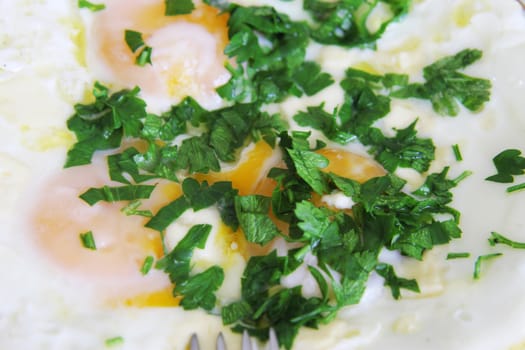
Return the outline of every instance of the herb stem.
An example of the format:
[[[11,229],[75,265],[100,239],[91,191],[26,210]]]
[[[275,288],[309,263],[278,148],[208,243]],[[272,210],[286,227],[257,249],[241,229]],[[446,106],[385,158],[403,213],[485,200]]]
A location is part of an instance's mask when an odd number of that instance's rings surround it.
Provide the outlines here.
[[[511,186],[506,189],[507,193],[510,193],[525,189],[525,183],[520,183],[522,184],[516,184],[518,185]]]
[[[467,171],[469,170],[462,172],[458,177],[453,180],[453,181],[456,185],[463,180],[471,175],[472,175],[473,171]]]
[[[478,256],[478,257],[475,262],[474,269],[473,277],[475,280],[479,279],[481,270],[481,263],[486,260],[492,259],[500,256],[504,254],[501,253],[491,253],[493,254],[489,254]]]
[[[458,144],[454,144],[452,147],[453,152],[456,160],[458,161],[462,161],[463,160],[461,152]]]
[[[495,246],[497,244],[504,244],[516,249],[525,249],[525,243],[521,242],[514,241],[496,232],[491,232],[491,237],[488,239],[491,246]]]

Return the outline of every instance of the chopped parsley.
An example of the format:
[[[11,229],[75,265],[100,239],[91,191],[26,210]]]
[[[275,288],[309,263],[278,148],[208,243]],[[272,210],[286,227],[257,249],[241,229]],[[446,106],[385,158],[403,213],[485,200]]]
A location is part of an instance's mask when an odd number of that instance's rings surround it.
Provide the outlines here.
[[[489,243],[491,246],[495,246],[497,244],[504,244],[517,249],[525,249],[525,243],[519,242],[514,241],[496,232],[491,232],[491,236],[489,239]]]
[[[82,199],[91,206],[100,201],[112,202],[121,201],[130,201],[140,199],[148,199],[156,186],[148,185],[125,185],[127,186],[114,187],[104,186],[100,188],[91,188],[79,196]]]
[[[407,98],[411,97],[430,100],[432,104],[433,109],[438,113],[442,115],[457,116],[459,110],[458,102],[471,111],[478,111],[490,98],[490,91],[491,85],[490,80],[472,77],[457,71],[470,65],[482,57],[482,51],[474,49],[465,49],[452,56],[445,57],[423,68],[424,83],[415,83],[409,84],[391,93],[391,96],[399,98]]]
[[[518,191],[525,189],[525,183],[521,183],[521,184],[514,185],[507,188],[506,191],[506,192],[510,193]]]
[[[411,83],[408,75],[395,73],[373,74],[349,67],[338,86],[344,94],[343,103],[332,111],[324,111],[324,103],[307,107],[292,117],[299,126],[321,131],[325,139],[314,139],[311,132],[291,130],[280,114],[273,114],[271,106],[290,97],[313,96],[336,82],[317,62],[307,60],[307,48],[312,39],[322,44],[372,47],[390,23],[400,19],[410,8],[410,0],[341,0],[329,2],[304,0],[304,9],[311,15],[311,22],[296,21],[268,6],[245,7],[220,1],[207,0],[228,14],[228,43],[224,53],[232,60],[225,64],[232,77],[216,91],[229,104],[215,110],[207,110],[189,96],[160,115],[148,113],[139,88],[114,92],[97,82],[93,89],[94,102],[75,105],[75,112],[68,121],[68,126],[78,140],[68,152],[65,167],[89,164],[96,150],[115,149],[107,158],[110,179],[123,185],[87,189],[80,197],[87,203],[126,201],[122,213],[147,217],[145,227],[157,230],[163,239],[168,226],[189,210],[198,211],[212,206],[217,209],[224,224],[248,242],[264,246],[279,237],[294,247],[284,254],[275,252],[249,257],[241,279],[240,298],[226,303],[215,296],[225,279],[223,268],[215,265],[196,268],[192,260],[195,249],[204,249],[212,228],[209,224],[193,225],[172,250],[156,261],[153,256],[146,256],[139,271],[145,276],[153,266],[167,273],[173,285],[173,296],[181,298],[180,306],[187,310],[200,308],[221,315],[223,322],[237,332],[246,331],[264,341],[271,327],[275,330],[280,346],[290,349],[301,327],[315,328],[333,319],[342,308],[359,303],[365,291],[370,273],[381,276],[395,300],[406,292],[419,293],[417,280],[398,276],[393,266],[380,260],[381,250],[398,251],[404,258],[421,260],[426,251],[461,237],[460,215],[452,206],[452,189],[471,173],[467,171],[455,178],[448,178],[449,166],[437,173],[428,174],[436,149],[432,140],[418,136],[416,120],[386,136],[376,123],[389,114],[391,99],[412,97],[430,100],[436,113],[453,116],[459,113],[459,104],[472,111],[478,111],[490,96],[490,81],[462,74],[461,70],[481,58],[481,51],[469,49],[439,60],[423,69],[424,83]],[[228,181],[210,182],[198,180],[200,174],[219,172],[224,164],[237,162],[241,151],[248,145],[261,140],[280,151],[283,160],[266,174],[275,185],[270,195],[242,194]],[[330,141],[343,145],[359,141],[389,173],[361,182],[324,171],[330,161],[317,152]],[[142,207],[141,200],[149,198],[155,186],[141,183],[162,179],[179,183],[183,192],[155,212]],[[309,254],[315,257],[318,265],[306,267],[321,293],[312,297],[304,297],[301,286],[286,288],[280,281],[302,265]],[[151,64],[152,49],[145,44],[142,33],[126,29],[124,39],[139,65]],[[512,152],[503,157],[505,165],[496,164],[498,175],[506,178],[523,173],[522,158]],[[406,190],[406,181],[392,173],[400,167],[413,169],[425,176],[425,183],[411,193]],[[195,7],[191,0],[165,0],[165,16],[190,14]],[[316,198],[339,192],[351,199],[350,211],[325,206]],[[366,25],[377,6],[387,7],[390,15],[373,31]],[[522,245],[493,232],[490,244]],[[83,246],[96,250],[92,231],[80,235]],[[482,255],[476,260],[474,278],[479,278],[481,262],[501,254]],[[469,253],[449,253],[447,259],[468,257]],[[453,148],[456,160],[462,160],[456,144]]]
[[[99,4],[91,3],[90,1],[86,0],[78,0],[78,7],[81,8],[85,8],[91,11],[96,12],[105,9],[105,5],[103,4]]]
[[[216,298],[215,293],[223,282],[224,276],[223,270],[218,266],[213,266],[202,272],[195,274],[191,274],[191,266],[190,262],[193,254],[193,250],[197,248],[204,249],[207,239],[212,227],[206,224],[193,226],[182,240],[176,245],[174,249],[157,262],[156,267],[168,273],[170,279],[175,285],[173,292],[173,296],[184,296],[180,305],[185,309],[194,309],[201,307],[206,310],[212,310],[216,305]]]
[[[124,342],[124,338],[121,336],[117,336],[115,337],[109,338],[105,340],[105,344],[107,347],[111,347],[123,344]]]
[[[525,173],[525,158],[521,156],[521,151],[517,149],[508,149],[501,152],[493,158],[493,162],[496,168],[497,172],[495,175],[490,176],[485,179],[488,181],[503,183],[512,183],[514,180],[514,176],[521,175]]]
[[[345,0],[331,1],[309,0],[304,0],[303,5],[304,9],[309,12],[315,23],[311,31],[311,37],[318,42],[330,45],[350,46],[365,45],[373,45],[376,40],[381,36],[389,24],[407,13],[410,7],[411,0],[399,0],[395,1],[383,0],[368,1],[364,0],[351,1]],[[386,6],[391,15],[381,23],[375,31],[370,30],[367,22],[371,14],[380,4]]]
[[[458,144],[454,144],[452,147],[453,153],[456,160],[457,161],[461,161],[463,160],[461,152]]]
[[[135,63],[140,66],[144,66],[147,64],[152,64],[151,60],[152,48],[146,45],[144,41],[141,33],[136,31],[130,30],[125,30],[125,36],[124,34],[125,41],[130,50],[134,53],[138,53],[136,57]]]
[[[148,256],[145,258],[140,270],[143,275],[146,275],[150,271],[154,264],[154,257],[152,256]]]
[[[82,246],[88,249],[95,250],[97,249],[96,245],[92,231],[88,231],[84,233],[80,233],[79,235]]]
[[[165,15],[168,16],[172,16],[185,14],[189,14],[195,9],[195,5],[194,5],[192,0],[166,0],[164,1],[165,5]]]
[[[478,256],[475,262],[474,268],[473,277],[475,280],[479,279],[481,274],[481,266],[483,262],[499,257],[503,255],[502,253],[493,253],[489,254]]]
[[[450,252],[452,253],[448,253],[446,257],[447,260],[457,259],[468,258],[470,257],[470,253],[466,252]]]
[[[148,217],[152,217],[153,215],[151,211],[149,210],[142,210],[138,208],[142,205],[140,200],[135,200],[133,201],[132,201],[121,209],[121,212],[128,216],[134,215]]]

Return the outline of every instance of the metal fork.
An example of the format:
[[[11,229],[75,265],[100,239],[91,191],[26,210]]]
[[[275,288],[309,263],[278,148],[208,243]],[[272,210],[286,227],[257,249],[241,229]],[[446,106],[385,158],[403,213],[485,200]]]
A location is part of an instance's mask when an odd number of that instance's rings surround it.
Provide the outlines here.
[[[241,348],[243,350],[259,350],[257,344],[254,339],[250,338],[250,337],[247,331],[243,332]],[[266,345],[265,350],[279,350],[279,347],[276,335],[274,330],[270,329],[269,337],[269,341]],[[216,350],[227,350],[227,349],[223,334],[219,332],[216,342]],[[200,347],[197,335],[193,334],[191,337],[189,345],[190,350],[200,350]]]

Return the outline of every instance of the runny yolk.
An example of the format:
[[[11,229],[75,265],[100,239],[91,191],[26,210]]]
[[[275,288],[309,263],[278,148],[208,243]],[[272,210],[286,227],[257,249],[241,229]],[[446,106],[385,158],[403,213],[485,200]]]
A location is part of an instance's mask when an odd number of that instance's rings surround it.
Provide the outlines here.
[[[329,160],[329,165],[322,170],[325,172],[332,172],[337,175],[352,179],[362,183],[374,177],[382,176],[385,174],[385,170],[375,162],[365,157],[341,149],[325,148],[317,151],[317,153],[322,155]]]
[[[206,180],[210,183],[221,181],[232,181],[232,187],[238,189],[240,195],[245,195],[253,193],[258,184],[266,175],[271,165],[272,167],[271,158],[275,151],[265,141],[258,141],[253,147],[244,154],[235,169],[218,172],[211,172],[207,174],[200,174],[195,177],[200,181]]]
[[[120,211],[125,203],[110,203],[100,202],[91,207],[77,196],[91,187],[100,187],[107,184],[107,169],[99,159],[91,165],[76,168],[66,169],[44,185],[32,211],[31,223],[37,246],[53,261],[71,275],[89,281],[113,303],[128,305],[143,306],[147,304],[158,306],[162,304],[173,305],[175,301],[167,297],[167,290],[171,286],[166,274],[153,268],[144,276],[140,270],[146,257],[153,256],[156,260],[164,256],[163,247],[159,233],[143,226],[149,219],[141,216],[127,216]],[[151,198],[143,201],[141,209],[148,209],[154,212],[180,194],[179,184],[159,183]],[[86,249],[81,243],[80,234],[88,231],[92,232],[97,250]],[[113,183],[108,186],[122,185]]]
[[[160,0],[116,0],[108,3],[106,9],[95,15],[93,34],[95,41],[96,61],[101,60],[112,80],[128,88],[139,86],[144,94],[152,99],[168,99],[172,104],[189,95],[195,98],[207,108],[215,107],[219,100],[215,89],[229,80],[229,74],[224,65],[227,59],[223,52],[228,42],[227,26],[228,14],[219,14],[219,10],[201,3],[190,15],[165,16],[165,2]],[[139,66],[134,63],[138,52],[133,53],[126,43],[124,35],[126,30],[133,30],[141,33],[146,45],[152,48],[151,65]]]
[[[100,202],[91,207],[77,196],[91,187],[117,186],[122,184],[107,183],[107,169],[101,157],[95,157],[93,164],[76,168],[67,169],[47,183],[36,202],[31,220],[36,242],[43,252],[65,270],[78,277],[92,282],[101,288],[108,304],[139,307],[178,306],[180,299],[172,296],[173,287],[165,273],[154,268],[144,276],[140,270],[145,258],[151,255],[158,261],[164,254],[160,234],[143,226],[150,218],[124,215],[121,210],[125,203],[110,203]],[[271,167],[280,166],[278,153],[264,142],[260,141],[244,152],[237,166],[227,171],[196,176],[201,181],[205,180],[211,183],[218,181],[231,181],[233,187],[238,189],[241,195],[254,194],[270,195],[276,183],[265,176]],[[331,164],[323,170],[360,181],[385,174],[383,169],[371,160],[343,150],[324,149],[317,152],[328,158]],[[238,252],[247,258],[252,255],[264,253],[266,248],[251,244],[245,240],[243,235],[221,223],[216,243],[223,249],[225,255]],[[177,183],[159,180],[151,198],[142,201],[141,210],[151,210],[154,214],[163,206],[182,195],[181,186]],[[82,246],[79,234],[92,230],[97,250],[91,250]],[[286,230],[285,225],[280,228]]]

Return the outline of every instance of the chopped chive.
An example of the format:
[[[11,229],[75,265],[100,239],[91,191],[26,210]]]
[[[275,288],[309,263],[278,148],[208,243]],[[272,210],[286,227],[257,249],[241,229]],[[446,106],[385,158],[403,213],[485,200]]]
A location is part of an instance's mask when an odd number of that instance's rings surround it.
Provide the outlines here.
[[[116,336],[118,337],[109,338],[105,340],[105,345],[108,347],[110,347],[122,344],[124,342],[124,338],[121,336]]]
[[[480,276],[481,264],[483,261],[495,258],[500,256],[504,254],[501,253],[494,253],[485,255],[478,256],[478,257],[475,262],[474,269],[473,278],[478,280]]]
[[[154,260],[153,256],[147,256],[144,261],[140,270],[143,275],[146,275],[151,269],[153,265]]]
[[[470,257],[470,253],[466,252],[456,252],[458,253],[450,252],[452,253],[448,253],[446,258],[447,260],[456,259],[466,258]]]
[[[81,233],[80,234],[80,239],[83,246],[84,247],[89,249],[96,250],[97,249],[92,231],[87,231],[89,232]]]
[[[459,146],[458,144],[454,144],[452,147],[455,158],[457,161],[461,161],[463,160],[462,155],[460,151]]]
[[[525,189],[525,183],[522,183],[517,185],[511,186],[506,189],[507,193],[511,193],[517,191]]]
[[[517,249],[525,249],[525,243],[521,242],[517,242],[505,237],[502,235],[496,232],[491,232],[491,237],[488,239],[491,246],[495,246],[497,244],[504,244]]]

